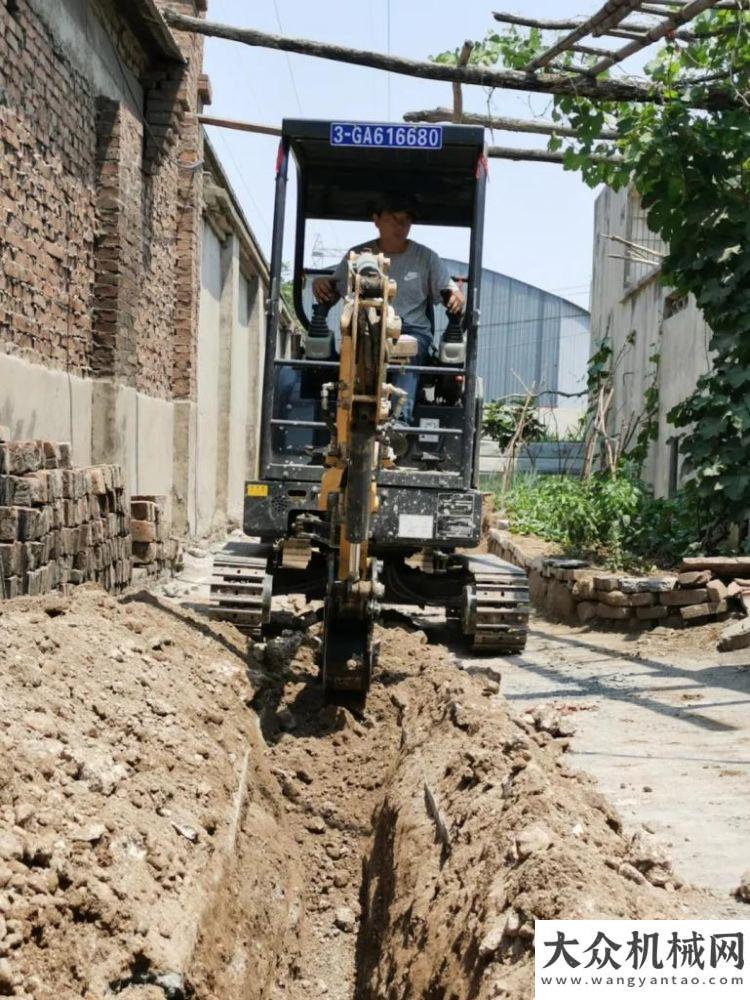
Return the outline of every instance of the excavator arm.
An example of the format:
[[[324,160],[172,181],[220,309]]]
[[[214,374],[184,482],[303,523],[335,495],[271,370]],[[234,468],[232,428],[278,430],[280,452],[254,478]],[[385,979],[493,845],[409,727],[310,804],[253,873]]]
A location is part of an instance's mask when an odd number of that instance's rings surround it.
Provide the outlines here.
[[[330,531],[330,547],[322,658],[323,682],[327,691],[367,691],[376,654],[373,642],[373,624],[377,620],[383,588],[378,579],[379,563],[370,553],[371,522],[378,505],[377,472],[393,465],[393,455],[388,441],[389,431],[403,403],[404,393],[387,382],[387,364],[395,358],[408,359],[412,339],[401,335],[401,323],[391,305],[397,288],[388,275],[389,261],[385,256],[367,251],[350,254],[348,262],[348,285],[341,317],[340,359],[337,382],[325,385],[323,399],[331,432],[319,498],[319,508],[326,513]]]

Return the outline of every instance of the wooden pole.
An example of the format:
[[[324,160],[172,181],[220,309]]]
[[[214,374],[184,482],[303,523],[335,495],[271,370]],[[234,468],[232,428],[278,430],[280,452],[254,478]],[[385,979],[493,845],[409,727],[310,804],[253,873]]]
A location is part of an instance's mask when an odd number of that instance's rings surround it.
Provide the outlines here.
[[[247,45],[297,53],[349,64],[369,67],[406,76],[518,91],[566,95],[617,102],[660,103],[662,99],[660,89],[649,81],[640,82],[605,79],[572,78],[558,74],[532,74],[516,70],[495,70],[479,65],[460,67],[415,60],[330,44],[269,34],[252,29],[244,29],[191,17],[166,8],[163,15],[168,24],[176,29],[234,41]],[[693,104],[697,109],[725,109],[739,106],[738,98],[722,89],[709,89],[703,100]]]
[[[200,114],[191,115],[202,124],[255,133],[265,134],[275,136],[281,136],[282,132],[280,128],[274,126],[250,122],[231,119],[227,119]]]
[[[565,163],[565,154],[561,152],[551,152],[547,150],[522,149],[508,147],[488,146],[486,152],[487,157],[518,161],[545,163],[549,163],[561,165]],[[621,157],[614,156],[594,156],[588,157],[592,162],[603,163],[621,163]]]
[[[461,82],[454,81],[452,84],[453,94],[453,113],[452,120],[456,123],[460,122],[463,112],[463,100]],[[458,57],[457,64],[460,68],[467,65],[473,48],[473,43],[468,40],[464,42]]]
[[[524,149],[495,146],[490,146],[487,150],[487,156],[491,157],[516,161],[543,162],[558,164],[564,164],[564,154],[542,150]],[[249,132],[280,136],[282,130],[276,126],[265,125],[231,119],[225,119],[202,115],[193,116],[202,124],[208,124],[220,127]],[[618,156],[608,157],[603,156],[592,158],[598,162],[618,162]],[[448,115],[450,120],[451,113],[447,111]]]
[[[464,111],[458,123],[483,127],[491,130],[508,131],[519,133],[550,135],[557,135],[565,137],[574,137],[578,134],[575,129],[551,121],[533,120],[488,116]],[[404,121],[435,123],[455,121],[451,108],[437,108],[432,110],[411,111],[404,114]],[[619,138],[616,130],[602,130],[598,138],[604,140],[613,140]]]

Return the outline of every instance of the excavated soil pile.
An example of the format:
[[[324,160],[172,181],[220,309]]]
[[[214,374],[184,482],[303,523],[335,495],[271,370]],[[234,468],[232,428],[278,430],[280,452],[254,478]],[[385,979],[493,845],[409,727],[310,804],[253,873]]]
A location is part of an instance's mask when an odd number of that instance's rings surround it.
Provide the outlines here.
[[[2,712],[0,716],[0,994],[45,1000],[120,995],[131,997],[262,997],[297,953],[299,908],[294,846],[284,834],[281,795],[263,760],[265,750],[251,705],[257,690],[245,672],[245,641],[232,629],[197,627],[154,605],[118,602],[97,589],[80,587],[73,598],[17,599],[0,608],[0,671],[2,678]]]
[[[309,641],[289,637],[273,643],[302,644],[289,666],[282,667],[276,698],[267,705],[263,724],[306,872],[305,901],[313,947],[301,959],[300,980],[289,982],[284,996],[401,1000],[407,998],[533,997],[533,918],[658,917],[683,912],[688,899],[664,854],[645,832],[630,840],[623,835],[618,817],[588,778],[568,770],[563,757],[569,723],[545,709],[532,719],[513,721],[495,680],[463,673],[445,647],[426,645],[423,633],[393,628],[383,630],[379,672],[364,713],[322,707],[319,692],[309,684],[314,669]]]
[[[366,867],[358,997],[530,998],[533,994],[533,938],[535,918],[659,918],[684,909],[669,860],[644,832],[629,840],[622,835],[620,820],[590,779],[566,768],[563,755],[568,741],[552,734],[566,732],[569,724],[546,710],[535,713],[534,719],[513,721],[494,681],[460,674],[445,664],[435,663],[400,637],[389,636],[384,657],[390,669],[411,673],[391,694],[401,714],[402,739],[395,769],[375,818],[374,843]]]

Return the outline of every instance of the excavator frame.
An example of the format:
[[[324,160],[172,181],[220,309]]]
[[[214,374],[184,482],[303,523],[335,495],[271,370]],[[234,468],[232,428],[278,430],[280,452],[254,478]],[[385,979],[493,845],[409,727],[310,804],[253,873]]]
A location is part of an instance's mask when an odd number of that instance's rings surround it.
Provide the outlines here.
[[[443,607],[475,651],[518,653],[526,642],[529,590],[523,572],[491,555],[472,552],[480,541],[479,445],[482,400],[477,365],[480,318],[480,284],[486,175],[483,130],[469,127],[284,120],[278,156],[263,378],[259,477],[245,485],[244,532],[259,541],[234,543],[215,560],[211,602],[215,614],[258,636],[268,622],[272,594],[296,592],[325,601],[321,672],[326,692],[367,692],[378,656],[373,633],[382,603]],[[306,230],[310,218],[369,222],[377,199],[384,191],[401,193],[417,204],[419,223],[462,228],[469,231],[469,257],[461,331],[464,348],[458,362],[414,364],[398,352],[399,324],[390,305],[396,290],[388,276],[389,260],[374,253],[350,254],[348,291],[343,303],[336,358],[312,349],[315,333],[304,302]],[[292,356],[280,337],[282,266],[289,166],[293,158],[298,171],[293,282],[295,310],[306,335],[309,357]],[[416,372],[422,384],[413,427],[395,426],[398,392],[389,381],[399,369]],[[406,454],[400,461],[393,456],[397,439]]]

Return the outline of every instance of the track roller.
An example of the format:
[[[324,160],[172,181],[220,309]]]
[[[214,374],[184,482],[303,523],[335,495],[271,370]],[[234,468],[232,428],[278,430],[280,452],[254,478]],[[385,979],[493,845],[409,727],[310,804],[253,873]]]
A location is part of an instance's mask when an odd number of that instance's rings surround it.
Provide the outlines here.
[[[250,551],[224,549],[215,555],[208,607],[211,617],[232,623],[241,631],[256,640],[261,638],[263,625],[269,621],[271,608],[272,578],[267,571],[267,557],[265,553],[254,554]]]
[[[471,582],[465,586],[462,594],[461,611],[462,630],[473,651],[506,654],[520,653],[526,646],[530,608],[529,601],[528,579],[523,571],[491,554],[466,557],[465,564],[471,575]]]

